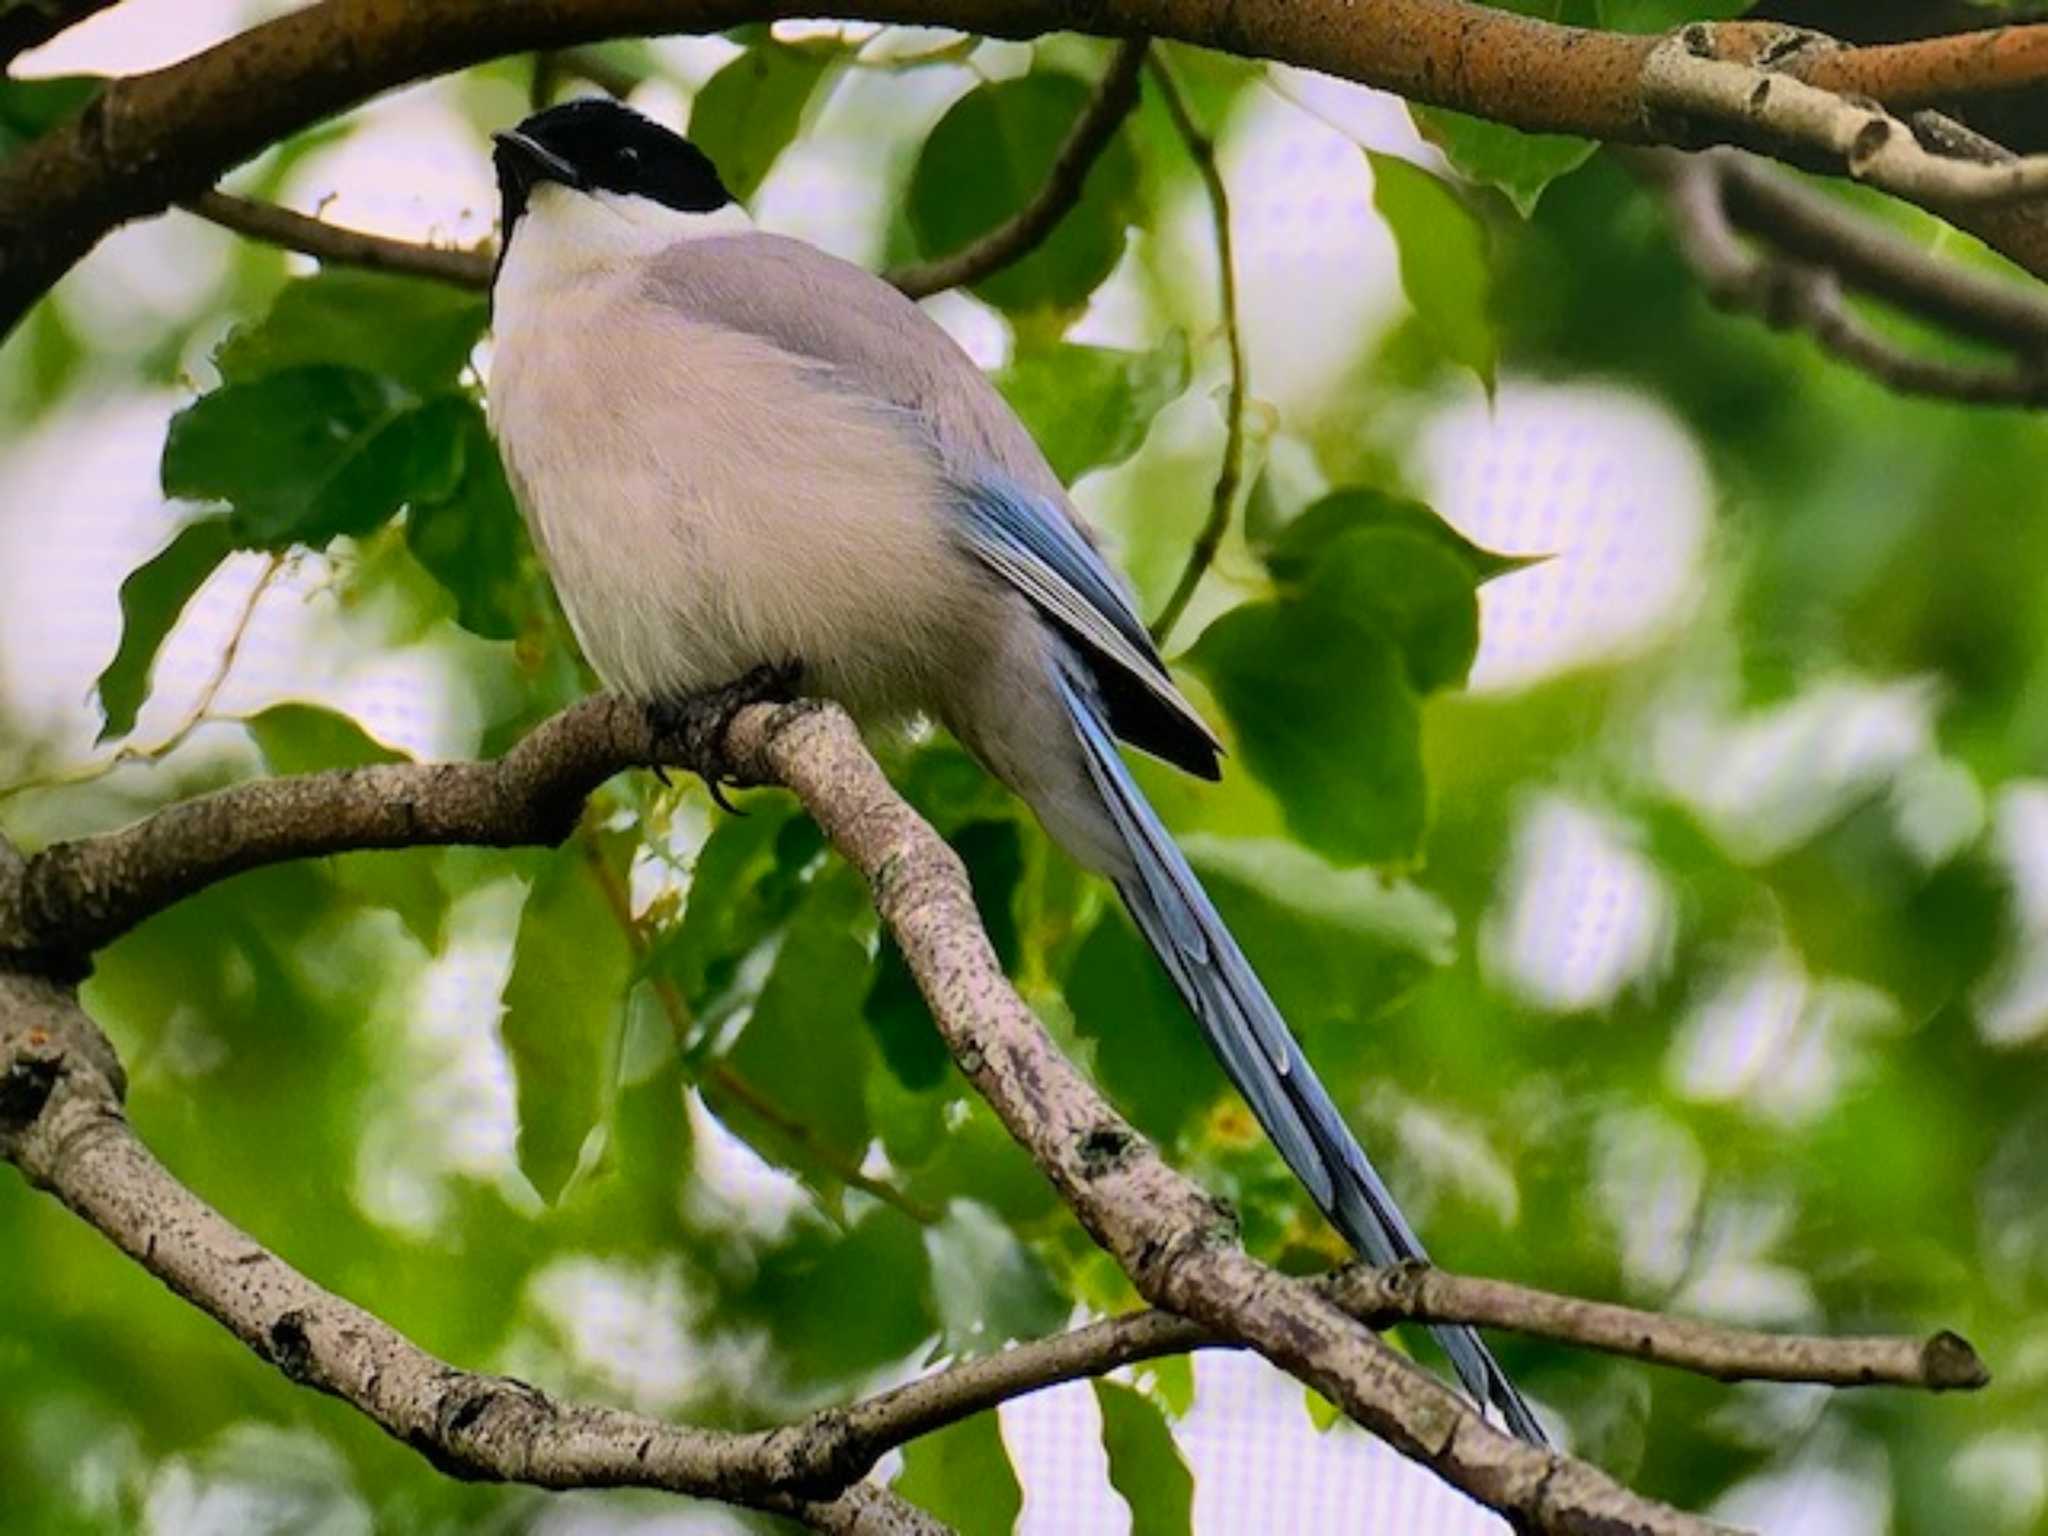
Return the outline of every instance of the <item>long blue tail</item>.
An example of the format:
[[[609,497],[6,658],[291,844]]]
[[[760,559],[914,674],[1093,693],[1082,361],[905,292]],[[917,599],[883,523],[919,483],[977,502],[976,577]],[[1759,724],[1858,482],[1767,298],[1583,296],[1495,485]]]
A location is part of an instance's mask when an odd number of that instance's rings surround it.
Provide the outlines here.
[[[1118,889],[1142,933],[1164,965],[1225,1070],[1285,1159],[1332,1223],[1365,1258],[1377,1265],[1428,1258],[1422,1245],[1346,1125],[1233,937],[1121,758],[1090,682],[1060,666],[1055,677],[1085,751],[1091,775],[1136,863],[1136,875],[1118,882]],[[1538,1446],[1548,1442],[1532,1411],[1474,1331],[1462,1325],[1432,1328],[1466,1388],[1478,1401],[1495,1405],[1514,1434]]]

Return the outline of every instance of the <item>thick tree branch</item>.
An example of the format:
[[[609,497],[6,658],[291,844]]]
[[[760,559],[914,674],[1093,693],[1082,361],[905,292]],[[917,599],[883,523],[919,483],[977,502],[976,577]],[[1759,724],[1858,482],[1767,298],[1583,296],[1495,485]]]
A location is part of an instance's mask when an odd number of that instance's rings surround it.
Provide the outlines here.
[[[971,284],[1013,263],[1040,245],[1080,199],[1089,174],[1137,102],[1139,73],[1148,49],[1144,38],[1120,42],[1103,77],[1060,146],[1045,181],[1022,209],[962,249],[928,261],[910,263],[885,271],[884,278],[913,299]]]
[[[374,765],[338,774],[254,781],[169,807],[126,829],[81,841],[51,845],[29,860],[23,879],[0,886],[0,966],[45,967],[73,975],[88,954],[155,913],[211,883],[259,866],[351,849],[460,844],[503,846],[558,843],[572,830],[589,791],[627,765],[662,763],[688,765],[651,727],[644,709],[602,696],[552,718],[501,759],[490,762]]]
[[[1248,379],[1240,325],[1228,193],[1216,160],[1213,140],[1198,126],[1164,58],[1154,56],[1152,73],[1175,127],[1202,178],[1210,206],[1219,267],[1219,301],[1229,364],[1225,444],[1208,516],[1193,543],[1180,577],[1150,629],[1154,640],[1163,647],[1215,557],[1228,528],[1242,479]]]
[[[326,0],[282,16],[168,68],[114,82],[75,118],[44,135],[0,166],[0,328],[11,328],[28,306],[108,231],[123,222],[199,196],[230,169],[282,138],[390,88],[509,53],[569,47],[624,35],[716,30],[805,12],[794,0],[431,0],[403,7],[362,0]],[[849,14],[872,20],[931,24],[1000,36],[1027,36],[1079,24],[1104,35],[1166,37],[1309,67],[1530,130],[1566,132],[1619,142],[1656,142],[1671,130],[1655,120],[1644,71],[1656,38],[1564,27],[1462,0],[1381,0],[1363,7],[1336,0],[1102,0],[1079,10],[1064,0],[862,0]],[[1772,69],[1826,92],[1851,79],[1872,99],[1884,101],[1894,75],[1908,104],[1925,95],[1927,48],[1940,47],[1945,80],[1959,90],[2011,86],[2030,70],[2039,27],[2004,28],[2007,41],[1974,58],[1983,81],[1954,73],[1966,45],[1953,38],[1888,47],[1880,71],[1858,49],[1801,50]],[[1771,24],[1723,23],[1698,32],[1716,59],[1774,57],[1793,33]],[[2048,236],[2023,230],[2002,248],[2039,273],[2048,274]]]
[[[1725,171],[1743,162],[1727,152],[1691,157],[1658,152],[1634,160],[1637,167],[1664,187],[1681,250],[1715,303],[1727,308],[1749,310],[1776,326],[1806,330],[1829,352],[1898,392],[1975,403],[2048,406],[2048,353],[2037,340],[2018,363],[2002,365],[1971,364],[1927,356],[1888,340],[1857,316],[1844,301],[1842,272],[1813,259],[1753,252],[1738,237],[1730,217]],[[1900,280],[1908,269],[1880,267],[1881,274]],[[1846,217],[1851,233],[1868,237],[1851,215]],[[2022,333],[2006,336],[2008,344],[2027,340]],[[1781,191],[1765,182],[1766,196]],[[1942,292],[1944,302],[1958,297],[1952,292]],[[1794,202],[1795,212],[1812,213]]]
[[[1839,51],[1812,72],[1812,82],[1840,94],[1881,99],[1896,112],[1937,105],[1965,98],[2040,85],[2048,79],[2048,29],[2038,25],[2016,25],[1924,38],[1910,42],[1869,45]]]

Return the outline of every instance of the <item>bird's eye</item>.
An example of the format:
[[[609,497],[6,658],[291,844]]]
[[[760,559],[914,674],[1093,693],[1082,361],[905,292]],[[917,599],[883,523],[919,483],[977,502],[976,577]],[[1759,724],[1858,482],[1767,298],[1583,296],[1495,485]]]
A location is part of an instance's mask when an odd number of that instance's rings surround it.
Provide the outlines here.
[[[621,163],[630,165],[637,164],[640,158],[640,153],[636,147],[630,146],[624,146],[619,149],[618,158]]]

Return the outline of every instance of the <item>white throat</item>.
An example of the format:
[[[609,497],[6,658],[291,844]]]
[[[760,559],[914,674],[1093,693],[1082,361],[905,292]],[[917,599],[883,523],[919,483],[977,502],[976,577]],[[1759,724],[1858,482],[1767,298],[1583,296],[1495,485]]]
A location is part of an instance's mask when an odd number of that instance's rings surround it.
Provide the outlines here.
[[[551,182],[534,187],[526,210],[514,228],[494,290],[494,308],[501,317],[530,314],[569,284],[643,261],[680,241],[750,231],[754,223],[740,204],[731,203],[711,212],[684,212],[646,198],[601,191],[586,194]]]

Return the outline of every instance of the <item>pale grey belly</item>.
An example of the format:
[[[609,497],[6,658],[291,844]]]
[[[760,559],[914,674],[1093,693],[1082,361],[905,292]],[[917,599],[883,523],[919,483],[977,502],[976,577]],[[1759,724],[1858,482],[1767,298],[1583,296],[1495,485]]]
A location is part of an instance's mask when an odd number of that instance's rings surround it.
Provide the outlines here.
[[[837,699],[868,721],[939,708],[960,677],[981,668],[1022,614],[1019,600],[998,585],[954,537],[949,493],[926,446],[898,416],[823,386],[787,356],[751,338],[704,328],[671,326],[652,333],[649,357],[635,360],[634,378],[661,381],[627,397],[596,387],[617,374],[587,358],[514,359],[510,373],[494,368],[494,399],[509,476],[586,657],[608,685],[643,697],[671,696],[718,685],[763,665],[802,664],[806,691]]]

